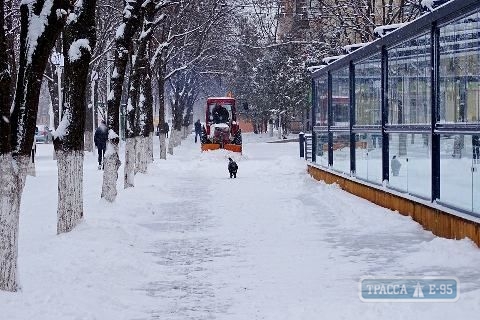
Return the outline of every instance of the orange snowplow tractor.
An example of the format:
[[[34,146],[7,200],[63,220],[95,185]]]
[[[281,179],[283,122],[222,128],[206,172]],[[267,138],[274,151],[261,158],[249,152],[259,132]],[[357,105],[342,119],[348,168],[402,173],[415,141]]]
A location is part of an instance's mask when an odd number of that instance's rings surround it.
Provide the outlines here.
[[[228,144],[227,143],[224,147],[225,149],[230,151],[235,152],[241,153],[242,151],[242,145]]]
[[[201,146],[201,150],[204,151],[215,150],[220,149],[220,145],[218,144],[202,144]]]

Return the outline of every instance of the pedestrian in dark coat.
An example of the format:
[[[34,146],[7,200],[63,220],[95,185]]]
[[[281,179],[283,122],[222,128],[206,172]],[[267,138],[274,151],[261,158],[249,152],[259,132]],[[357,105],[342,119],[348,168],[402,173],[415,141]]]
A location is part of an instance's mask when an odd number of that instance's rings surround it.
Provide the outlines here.
[[[169,130],[169,124],[166,122],[164,122],[163,131],[164,135],[165,133],[165,138],[168,138]]]
[[[391,162],[391,166],[392,174],[393,176],[397,176],[399,175],[399,171],[401,167],[401,164],[400,161],[396,158],[395,154],[392,158]]]
[[[94,137],[94,143],[98,150],[98,170],[103,169],[103,162],[104,154],[106,149],[106,145],[108,138],[108,130],[106,126],[106,124],[104,120],[102,120],[100,126],[96,129]]]
[[[195,129],[195,143],[197,143],[197,136],[201,137],[202,130],[202,126],[199,118],[195,123],[194,125]]]
[[[480,136],[478,135],[472,135],[472,144],[473,160],[474,164],[479,164],[480,162]]]

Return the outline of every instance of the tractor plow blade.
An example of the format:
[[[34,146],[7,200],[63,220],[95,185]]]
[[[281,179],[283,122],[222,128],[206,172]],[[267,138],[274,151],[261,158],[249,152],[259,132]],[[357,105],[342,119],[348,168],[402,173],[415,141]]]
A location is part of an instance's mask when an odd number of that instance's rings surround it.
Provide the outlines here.
[[[234,152],[242,153],[242,145],[230,144],[226,144],[225,146],[224,144],[224,149]]]
[[[221,148],[220,144],[217,144],[212,143],[208,144],[202,144],[201,146],[201,150],[204,151],[208,151],[221,149]],[[242,151],[242,145],[229,144],[225,144],[223,149],[235,152],[241,153]]]
[[[213,144],[209,143],[211,144],[202,144],[201,146],[201,150],[204,151],[215,150],[220,149],[220,144]]]

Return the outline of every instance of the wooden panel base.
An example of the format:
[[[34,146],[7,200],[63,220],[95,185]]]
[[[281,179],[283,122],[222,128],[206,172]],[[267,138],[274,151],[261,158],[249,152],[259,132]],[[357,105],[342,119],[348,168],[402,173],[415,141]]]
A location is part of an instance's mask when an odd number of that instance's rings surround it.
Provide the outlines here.
[[[468,237],[480,247],[480,223],[460,217],[439,209],[414,200],[405,198],[374,187],[363,184],[321,169],[308,164],[308,171],[311,176],[317,180],[331,184],[335,183],[339,185],[341,189],[372,202],[380,206],[396,211],[405,216],[411,216],[413,220],[421,224],[427,230],[438,236],[451,239],[461,239]]]

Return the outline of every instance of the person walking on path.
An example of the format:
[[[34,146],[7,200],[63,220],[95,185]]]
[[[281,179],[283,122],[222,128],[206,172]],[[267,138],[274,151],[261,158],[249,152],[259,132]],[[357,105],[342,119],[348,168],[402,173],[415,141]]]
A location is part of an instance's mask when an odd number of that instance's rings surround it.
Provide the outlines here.
[[[200,136],[201,137],[202,130],[202,126],[199,118],[195,123],[195,143],[197,143],[197,136]]]
[[[108,130],[106,126],[106,124],[104,120],[102,120],[100,125],[96,130],[94,136],[94,143],[98,150],[98,168],[99,170],[103,169],[103,162],[104,154],[106,149],[106,145],[108,138]]]
[[[168,122],[164,122],[163,131],[164,135],[165,133],[165,138],[168,138],[169,130],[169,126]]]

